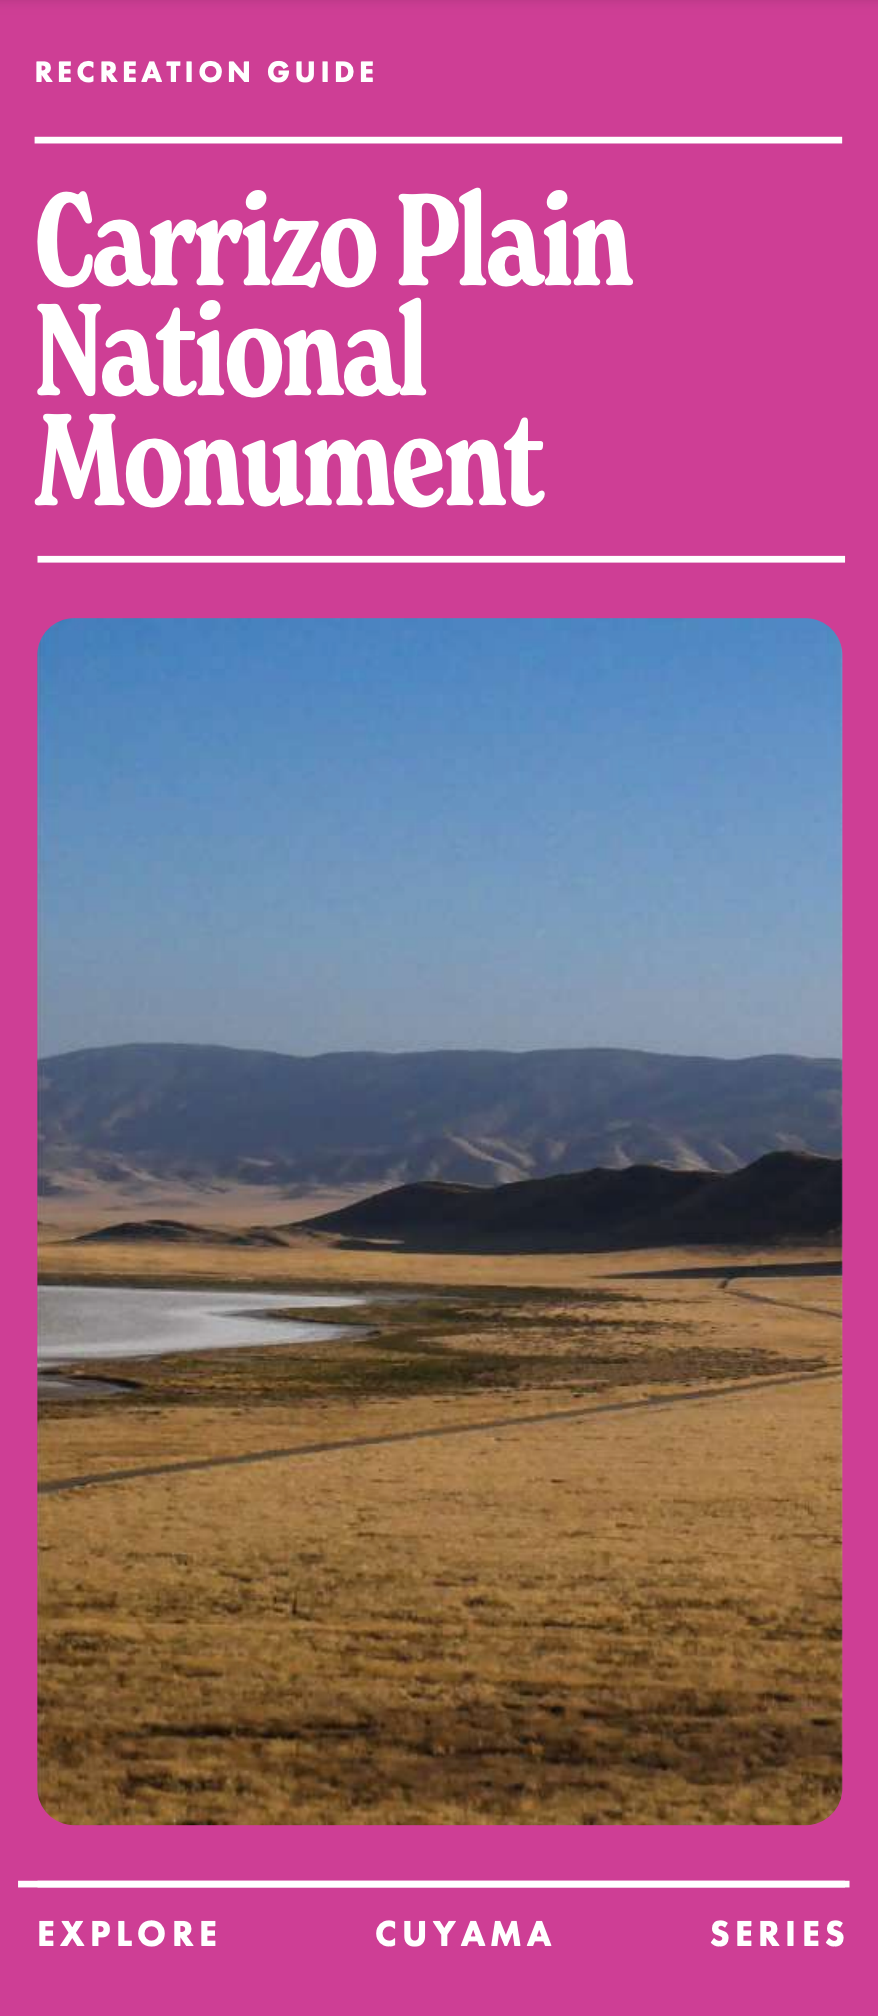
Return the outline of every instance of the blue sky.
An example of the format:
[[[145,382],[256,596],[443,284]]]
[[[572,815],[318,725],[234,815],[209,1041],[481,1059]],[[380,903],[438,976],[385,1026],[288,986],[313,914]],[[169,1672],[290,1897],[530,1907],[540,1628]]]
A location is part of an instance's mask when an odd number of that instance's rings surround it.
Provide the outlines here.
[[[831,630],[812,622],[516,620],[78,621],[52,627],[40,648],[41,1052],[134,1040],[210,1041],[304,1052],[353,1048],[625,1046],[736,1055],[768,1050],[840,1053],[840,647]]]

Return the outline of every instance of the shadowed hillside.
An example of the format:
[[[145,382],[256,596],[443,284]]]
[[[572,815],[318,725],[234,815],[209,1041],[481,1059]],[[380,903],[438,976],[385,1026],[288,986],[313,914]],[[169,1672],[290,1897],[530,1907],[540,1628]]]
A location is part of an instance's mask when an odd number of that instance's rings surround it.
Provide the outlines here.
[[[76,1243],[86,1245],[120,1244],[217,1246],[224,1248],[258,1248],[284,1246],[286,1242],[283,1236],[267,1227],[255,1227],[239,1231],[191,1225],[184,1222],[159,1218],[123,1221],[80,1235]]]
[[[775,1149],[840,1154],[841,1065],[836,1061],[777,1055],[732,1060],[607,1049],[508,1052],[340,1053],[307,1058],[207,1046],[162,1044],[87,1050],[46,1059],[40,1066],[40,1189],[49,1198],[85,1180],[128,1185],[170,1177],[199,1188],[215,1183],[288,1186],[292,1192],[434,1181],[497,1184],[604,1166],[619,1171],[644,1162],[680,1171],[734,1170]]]
[[[630,1248],[744,1244],[755,1248],[786,1241],[821,1240],[839,1235],[841,1223],[842,1166],[839,1160],[778,1151],[733,1174],[637,1166],[621,1171],[599,1169],[537,1181],[524,1181],[496,1188],[436,1183],[405,1185],[311,1220],[297,1230],[335,1234],[352,1241],[385,1241],[417,1248],[489,1250],[563,1247],[594,1251]]]

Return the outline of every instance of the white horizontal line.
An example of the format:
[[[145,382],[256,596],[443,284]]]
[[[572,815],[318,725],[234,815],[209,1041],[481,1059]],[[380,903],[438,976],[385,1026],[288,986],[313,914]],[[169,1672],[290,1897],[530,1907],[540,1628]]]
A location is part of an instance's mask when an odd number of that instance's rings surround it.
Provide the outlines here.
[[[35,145],[148,145],[347,146],[388,145],[423,146],[521,146],[708,146],[841,146],[843,136],[815,135],[544,135],[337,135],[315,134],[275,135],[126,135],[35,135]]]
[[[844,564],[845,555],[797,554],[778,555],[712,554],[597,554],[585,555],[563,554],[386,554],[307,554],[138,554],[114,553],[110,554],[37,554],[37,564],[166,565],[459,565],[671,565],[730,564],[753,565]]]
[[[510,1879],[506,1878],[392,1879],[369,1878],[351,1879],[166,1879],[19,1879],[19,1889],[108,1890],[190,1890],[194,1889],[227,1890],[454,1890],[788,1890],[849,1889],[849,1879]]]

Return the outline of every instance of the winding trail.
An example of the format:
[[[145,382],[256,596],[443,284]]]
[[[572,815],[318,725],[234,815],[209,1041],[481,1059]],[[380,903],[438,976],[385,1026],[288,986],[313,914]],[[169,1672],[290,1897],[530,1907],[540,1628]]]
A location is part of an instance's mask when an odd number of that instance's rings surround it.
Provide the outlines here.
[[[728,1277],[721,1282],[721,1288],[737,1298],[766,1304],[773,1307],[791,1310],[798,1314],[810,1314],[841,1322],[843,1318],[841,1311],[813,1305],[808,1305],[781,1299],[777,1297],[737,1285],[734,1277]]]
[[[466,1435],[486,1434],[596,1418],[604,1415],[666,1408],[689,1403],[728,1399],[776,1388],[841,1377],[840,1368],[821,1368],[814,1371],[743,1381],[728,1385],[693,1389],[676,1394],[602,1403],[591,1407],[575,1408],[340,1439],[222,1456],[195,1458],[82,1475],[38,1483],[38,1495],[53,1495],[70,1491],[243,1466]]]
[[[489,1434],[597,1418],[608,1415],[725,1399],[782,1387],[842,1377],[840,1366],[691,1389],[681,1393],[599,1403],[593,1406],[551,1410],[536,1413],[292,1445],[235,1454],[186,1459],[90,1473],[38,1483],[38,1497],[86,1489],[279,1461],[468,1435]],[[720,1278],[719,1291],[779,1308],[841,1321],[841,1312],[788,1301],[740,1286],[738,1273]]]

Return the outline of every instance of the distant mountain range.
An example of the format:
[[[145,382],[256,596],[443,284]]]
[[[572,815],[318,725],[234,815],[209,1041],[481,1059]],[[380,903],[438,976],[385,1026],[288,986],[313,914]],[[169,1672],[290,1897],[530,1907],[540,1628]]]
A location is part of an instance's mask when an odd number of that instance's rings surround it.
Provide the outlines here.
[[[309,1221],[297,1231],[335,1234],[358,1245],[375,1242],[406,1246],[415,1250],[563,1250],[600,1251],[636,1248],[745,1245],[751,1248],[791,1241],[834,1239],[840,1232],[842,1213],[842,1162],[793,1152],[775,1152],[734,1173],[668,1169],[646,1164],[621,1170],[600,1169],[496,1187],[431,1183],[404,1185]]]
[[[40,1190],[48,1198],[95,1180],[135,1191],[140,1181],[171,1178],[197,1189],[229,1184],[286,1187],[291,1195],[354,1186],[363,1191],[426,1181],[491,1186],[600,1168],[618,1172],[646,1162],[674,1172],[734,1171],[775,1150],[837,1156],[841,1147],[841,1066],[838,1061],[779,1054],[733,1060],[611,1049],[328,1054],[311,1058],[200,1045],[142,1044],[78,1051],[44,1059],[39,1068]]]

